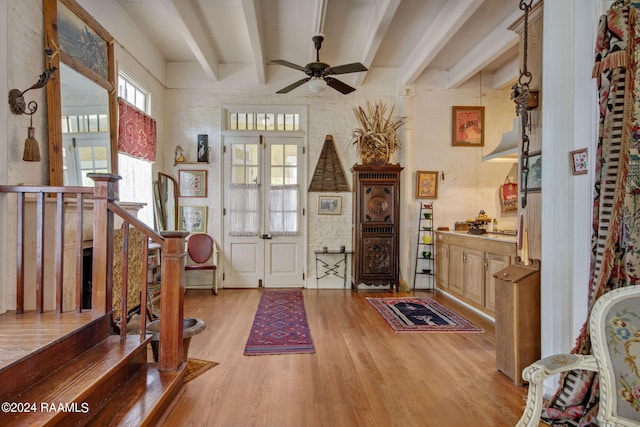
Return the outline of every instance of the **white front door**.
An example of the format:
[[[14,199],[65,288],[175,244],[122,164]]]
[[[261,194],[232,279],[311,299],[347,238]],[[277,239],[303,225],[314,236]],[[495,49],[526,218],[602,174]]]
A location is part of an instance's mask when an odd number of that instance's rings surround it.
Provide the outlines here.
[[[225,209],[224,224],[224,287],[299,287],[303,285],[305,250],[303,207],[306,187],[304,183],[303,136],[224,136],[225,157],[224,182],[224,205]]]

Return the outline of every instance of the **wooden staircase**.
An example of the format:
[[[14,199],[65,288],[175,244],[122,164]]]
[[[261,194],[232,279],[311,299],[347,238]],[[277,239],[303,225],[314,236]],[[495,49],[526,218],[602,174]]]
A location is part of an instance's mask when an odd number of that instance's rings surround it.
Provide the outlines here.
[[[92,310],[83,310],[78,306],[72,311],[62,311],[62,297],[53,311],[43,309],[43,274],[37,274],[35,311],[24,310],[24,263],[18,263],[18,275],[16,311],[0,314],[0,402],[4,402],[0,414],[0,426],[79,426],[88,425],[111,426],[151,426],[157,423],[182,387],[185,367],[182,352],[182,306],[184,290],[184,233],[173,233],[164,239],[129,215],[110,199],[117,177],[106,175],[96,179],[93,245]],[[127,227],[131,224],[162,245],[163,254],[162,277],[172,283],[161,287],[161,298],[159,362],[154,362],[150,349],[151,335],[145,333],[146,324],[144,309],[138,334],[126,335],[126,319],[118,336],[113,334],[110,282],[111,278],[113,222],[113,212],[124,218]],[[24,194],[37,191],[33,187],[25,188],[0,186],[0,192],[18,192],[18,261],[23,243],[24,230]],[[42,187],[38,197],[42,200],[42,193],[69,193],[69,187]],[[31,267],[44,273],[44,249]],[[62,294],[61,271],[55,271],[56,295]],[[127,313],[127,284],[124,280],[121,311]],[[64,210],[58,202],[56,222],[63,223]],[[142,288],[142,307],[146,306],[146,282]],[[45,229],[44,219],[38,218],[38,228]],[[61,255],[56,255],[55,266],[62,265]],[[64,247],[63,237],[55,247]],[[44,242],[38,240],[38,248],[45,248]],[[123,278],[128,274],[123,262]],[[77,204],[82,205],[85,201],[80,197]],[[37,210],[44,216],[44,207]],[[80,270],[75,277],[83,277]]]
[[[89,424],[94,425],[154,425],[180,389],[182,383],[183,369],[171,372],[160,372],[155,363],[148,362],[148,346],[150,335],[141,340],[137,336],[124,340],[117,335],[109,335],[109,325],[108,316],[101,316],[64,335],[45,346],[0,369],[0,401],[11,403],[8,413],[4,407],[0,415],[0,426],[46,426],[53,425],[76,426]],[[8,313],[0,317],[0,327],[2,342],[10,342],[9,337],[37,335],[39,329],[46,328],[35,313],[31,312],[21,316],[25,327],[20,330],[7,331],[2,325],[11,323],[14,327],[17,322],[3,321],[5,317],[15,317],[15,313]],[[63,313],[59,322],[72,322],[71,316]]]

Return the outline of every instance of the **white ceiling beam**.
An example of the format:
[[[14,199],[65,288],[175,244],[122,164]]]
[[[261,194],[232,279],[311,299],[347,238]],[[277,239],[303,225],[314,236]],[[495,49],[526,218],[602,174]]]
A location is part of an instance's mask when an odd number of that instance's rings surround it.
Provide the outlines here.
[[[361,63],[370,69],[370,67],[399,6],[401,0],[382,0],[378,5],[369,26],[370,30],[365,38],[364,48]],[[357,86],[361,86],[366,78],[367,72],[362,72],[357,74],[354,84]]]
[[[515,58],[510,61],[494,71],[493,75],[492,88],[495,89],[503,89],[514,84],[518,80],[519,74],[519,58]]]
[[[314,21],[313,27],[315,31],[313,35],[324,33],[324,28],[326,15],[327,5],[328,0],[317,0],[314,11],[315,11],[313,18],[313,23]]]
[[[482,4],[485,0],[457,0],[447,2],[434,21],[434,24],[430,26],[409,56],[409,60],[402,66],[403,72],[401,78],[401,85],[408,86],[412,85],[446,44]]]
[[[265,71],[264,48],[264,41],[261,15],[262,17],[260,2],[257,0],[242,0],[242,7],[248,31],[256,73],[258,84],[263,85],[266,83]]]
[[[522,16],[522,12],[517,8],[453,66],[449,69],[448,78],[449,81],[448,88],[457,88],[480,71],[506,51],[517,45],[519,41],[519,35],[507,28]]]
[[[204,30],[197,15],[190,4],[189,0],[164,0],[165,5],[170,14],[176,17],[177,28],[176,29],[186,42],[207,76],[212,79],[218,80],[218,71],[219,63],[213,47],[207,38]]]

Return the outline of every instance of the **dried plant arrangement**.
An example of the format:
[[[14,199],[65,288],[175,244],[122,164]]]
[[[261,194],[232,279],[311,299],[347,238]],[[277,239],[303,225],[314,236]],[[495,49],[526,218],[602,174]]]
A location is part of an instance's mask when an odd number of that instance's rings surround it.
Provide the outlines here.
[[[400,140],[398,134],[398,130],[406,121],[407,117],[401,117],[392,121],[393,106],[387,115],[387,107],[381,100],[373,105],[368,102],[366,111],[361,107],[355,107],[354,112],[360,128],[354,129],[352,134],[353,142],[356,146],[361,157],[363,164],[387,164],[392,153],[400,148]]]

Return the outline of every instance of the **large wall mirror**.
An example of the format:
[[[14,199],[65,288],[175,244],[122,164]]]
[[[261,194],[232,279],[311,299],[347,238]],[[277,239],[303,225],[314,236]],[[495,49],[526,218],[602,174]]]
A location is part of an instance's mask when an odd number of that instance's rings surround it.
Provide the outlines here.
[[[50,185],[94,185],[85,175],[95,172],[117,173],[117,97],[113,39],[110,34],[73,0],[44,0],[45,45],[54,51],[48,66],[56,66],[60,70],[47,86],[48,125]]]
[[[178,229],[177,225],[178,209],[178,191],[177,184],[174,178],[168,175],[158,172],[158,180],[153,183],[154,199],[154,211],[157,230],[161,232],[166,231],[173,231]]]

